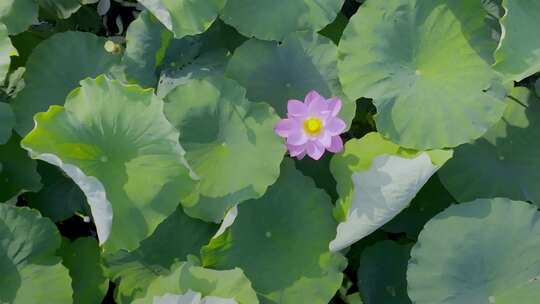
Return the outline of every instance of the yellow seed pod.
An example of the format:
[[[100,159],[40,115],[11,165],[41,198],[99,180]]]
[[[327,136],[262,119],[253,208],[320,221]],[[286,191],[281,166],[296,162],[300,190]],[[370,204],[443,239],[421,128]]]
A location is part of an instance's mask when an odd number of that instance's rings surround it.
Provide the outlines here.
[[[105,43],[104,48],[105,50],[110,53],[114,54],[118,54],[122,51],[122,47],[118,44],[110,40],[109,40]]]

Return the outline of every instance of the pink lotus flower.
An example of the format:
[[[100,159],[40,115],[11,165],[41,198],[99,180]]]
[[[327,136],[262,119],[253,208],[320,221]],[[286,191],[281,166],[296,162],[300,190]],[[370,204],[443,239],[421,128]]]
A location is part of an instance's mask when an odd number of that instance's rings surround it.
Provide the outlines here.
[[[342,103],[340,99],[336,97],[327,100],[315,91],[311,91],[306,96],[304,102],[297,100],[289,100],[287,107],[288,112],[287,118],[279,121],[274,130],[281,137],[286,138],[286,144],[291,157],[296,157],[301,160],[306,154],[314,160],[319,160],[326,150],[333,153],[341,152],[343,149],[343,141],[339,135],[345,130],[346,126],[345,122],[336,116],[341,111]]]

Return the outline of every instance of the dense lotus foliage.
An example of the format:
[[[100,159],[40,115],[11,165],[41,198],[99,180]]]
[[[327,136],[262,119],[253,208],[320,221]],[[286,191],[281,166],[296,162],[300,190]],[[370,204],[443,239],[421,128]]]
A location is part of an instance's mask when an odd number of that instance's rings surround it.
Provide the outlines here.
[[[529,0],[0,0],[0,303],[27,304],[413,304],[540,304],[540,34],[540,2]]]

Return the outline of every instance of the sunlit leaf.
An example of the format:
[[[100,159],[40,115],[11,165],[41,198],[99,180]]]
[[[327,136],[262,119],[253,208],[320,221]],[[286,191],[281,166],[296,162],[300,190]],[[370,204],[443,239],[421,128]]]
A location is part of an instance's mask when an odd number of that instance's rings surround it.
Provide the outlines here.
[[[113,252],[122,249],[132,250],[139,246],[140,241],[151,235],[159,223],[175,211],[182,198],[194,184],[190,176],[183,157],[184,152],[178,142],[178,133],[163,115],[163,102],[154,95],[152,90],[144,90],[137,86],[124,85],[100,75],[97,79],[86,79],[81,82],[81,86],[70,94],[64,106],[53,106],[46,112],[35,115],[36,127],[23,139],[22,146],[30,152],[33,158],[39,159],[60,167],[81,189],[86,195],[98,233],[100,244],[104,244],[107,251]]]
[[[330,248],[334,251],[341,250],[373,232],[388,222],[408,206],[411,201],[429,179],[452,155],[452,151],[438,150],[424,152],[404,149],[393,143],[384,139],[377,133],[371,133],[360,139],[351,140],[346,144],[344,153],[334,156],[331,165],[331,170],[337,182],[337,188],[340,198],[334,211],[335,216],[340,220],[337,230],[337,236],[330,244]]]
[[[351,20],[344,33],[339,46],[339,76],[345,92],[350,98],[371,97],[378,111],[375,117],[378,131],[384,136],[404,147],[422,150],[454,147],[480,137],[501,118],[506,104],[504,100],[505,92],[498,75],[491,69],[492,57],[496,44],[485,22],[487,13],[479,1],[459,0],[454,1],[392,0],[385,1],[367,0]]]
[[[179,139],[186,151],[186,158],[201,181],[194,190],[194,201],[183,202],[188,214],[206,220],[218,222],[222,220],[228,209],[241,202],[262,196],[269,185],[273,184],[279,175],[279,169],[285,150],[282,140],[274,133],[273,128],[279,119],[272,108],[264,103],[255,103],[245,99],[245,90],[235,82],[221,77],[213,77],[200,80],[192,80],[176,87],[165,99],[165,115],[180,132]]]
[[[540,260],[537,254],[540,250],[540,214],[536,207],[523,202],[501,199],[483,200],[452,206],[429,221],[419,236],[418,242],[412,250],[407,275],[409,295],[414,303],[425,304],[446,303],[450,304],[479,303],[491,304],[496,303],[508,304],[512,303],[535,304],[540,296]]]

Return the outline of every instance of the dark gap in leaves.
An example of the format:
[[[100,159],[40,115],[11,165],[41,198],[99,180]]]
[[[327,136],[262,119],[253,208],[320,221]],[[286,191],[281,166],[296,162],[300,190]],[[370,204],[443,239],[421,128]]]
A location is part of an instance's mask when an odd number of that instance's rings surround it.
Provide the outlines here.
[[[107,293],[102,302],[102,304],[114,304],[116,303],[114,299],[114,293],[116,286],[116,284],[111,281],[109,281],[109,287]]]
[[[538,73],[524,79],[520,81],[515,83],[516,88],[517,87],[520,86],[527,87],[533,90],[534,91],[536,82],[539,77],[539,73]]]
[[[96,230],[95,226],[91,220],[88,224],[82,217],[76,215],[66,220],[56,223],[57,226],[62,236],[66,237],[72,241],[80,237],[96,237]]]
[[[380,241],[387,240],[388,238],[388,234],[380,230],[377,230],[366,237],[357,242],[352,245],[346,254],[348,261],[348,266],[345,272],[349,279],[354,282],[357,282],[357,271],[360,265],[360,258],[362,253],[364,249],[371,246]]]
[[[131,23],[135,20],[136,16],[135,16],[138,11],[135,7],[127,7],[122,5],[122,4],[115,1],[111,1],[111,6],[109,10],[106,15],[106,21],[107,29],[119,31],[118,27],[116,23],[117,18],[120,18],[122,20],[123,28],[123,35]],[[115,36],[117,32],[107,33],[109,35]]]
[[[72,31],[90,32],[100,36],[104,32],[103,29],[102,18],[97,14],[96,5],[84,5],[67,19],[61,19],[40,8],[39,19],[42,23],[42,24],[32,27],[31,30],[40,27],[48,27],[48,31],[50,35],[61,32]]]
[[[342,11],[342,12],[346,17],[350,19],[357,11],[361,4],[358,0],[346,0],[346,1],[343,6]]]
[[[21,194],[17,198],[16,206],[21,207],[28,207],[28,203]]]
[[[371,132],[376,132],[376,127],[375,122],[373,118],[377,111],[371,100],[366,98],[362,98],[357,101],[357,105],[355,117],[352,122],[350,130],[344,134],[344,140],[348,140],[354,138],[361,138],[367,134]]]
[[[389,239],[395,241],[399,243],[406,243],[411,240],[409,240],[406,233],[402,232],[404,233],[387,233]]]

